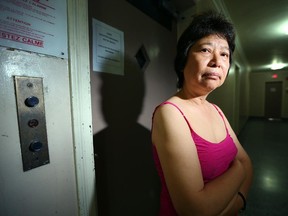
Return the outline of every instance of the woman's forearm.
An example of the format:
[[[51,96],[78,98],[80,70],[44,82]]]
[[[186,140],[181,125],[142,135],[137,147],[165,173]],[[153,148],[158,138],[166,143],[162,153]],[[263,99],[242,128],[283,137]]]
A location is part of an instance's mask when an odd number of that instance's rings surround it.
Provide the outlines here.
[[[243,183],[239,189],[241,193],[245,196],[245,199],[248,195],[248,192],[252,183],[253,175],[253,170],[251,161],[249,157],[248,157],[244,159],[246,160],[241,160],[240,158],[240,161],[242,164],[244,168],[246,175],[246,176]]]
[[[239,190],[244,196],[245,202],[247,197],[249,188],[250,188],[252,180],[252,164],[249,158],[248,159],[240,161],[245,171],[245,178],[242,184],[239,189]],[[244,207],[244,203],[242,199],[237,192],[234,196],[234,197],[229,204],[219,216],[226,216],[237,215],[237,211],[238,212]]]
[[[236,193],[233,198],[228,205],[218,216],[229,216],[233,215],[233,216],[237,214],[237,213],[241,207],[238,207],[239,203],[239,201]]]
[[[237,194],[243,184],[245,177],[245,170],[241,162],[237,159],[235,159],[232,164],[230,168],[222,175],[218,177],[212,181],[206,184],[202,192],[210,194],[206,196],[207,205],[214,209],[217,214],[221,212],[230,211],[235,211],[235,203],[237,200]]]

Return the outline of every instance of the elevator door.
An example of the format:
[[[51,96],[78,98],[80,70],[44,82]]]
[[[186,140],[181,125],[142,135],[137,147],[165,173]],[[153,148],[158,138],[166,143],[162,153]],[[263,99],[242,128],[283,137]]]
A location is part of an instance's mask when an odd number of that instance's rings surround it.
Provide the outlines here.
[[[265,117],[270,118],[281,118],[281,114],[282,96],[282,82],[266,82],[265,91]]]

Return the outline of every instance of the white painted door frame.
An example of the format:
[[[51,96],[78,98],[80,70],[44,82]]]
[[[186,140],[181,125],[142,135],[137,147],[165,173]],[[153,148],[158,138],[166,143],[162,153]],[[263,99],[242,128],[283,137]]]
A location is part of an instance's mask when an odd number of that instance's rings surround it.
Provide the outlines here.
[[[71,91],[72,117],[73,136],[74,142],[75,164],[77,183],[79,214],[81,216],[97,215],[96,206],[96,193],[94,159],[92,120],[91,99],[90,76],[89,40],[88,1],[89,0],[67,0],[68,16],[69,66]]]

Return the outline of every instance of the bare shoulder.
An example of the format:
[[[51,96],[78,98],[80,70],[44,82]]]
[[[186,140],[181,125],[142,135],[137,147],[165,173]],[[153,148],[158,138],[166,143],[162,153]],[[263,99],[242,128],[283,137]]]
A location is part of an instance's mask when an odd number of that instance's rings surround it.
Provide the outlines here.
[[[212,106],[216,107],[216,109],[224,115],[224,114],[221,108],[216,104],[209,102],[211,105]]]
[[[159,105],[155,111],[154,116],[154,118],[159,119],[159,118],[161,119],[170,117],[170,118],[175,115],[177,116],[182,114],[178,108],[177,104],[176,104],[172,102],[168,101],[164,103],[163,102],[160,106]]]
[[[153,129],[169,130],[167,129],[172,126],[173,126],[173,122],[181,117],[181,113],[177,108],[177,107],[169,103],[167,104],[161,104],[155,111],[153,119]]]
[[[156,110],[154,114],[152,133],[152,141],[154,145],[155,145],[161,160],[161,158],[166,157],[171,161],[174,159],[179,163],[179,158],[191,158],[186,163],[190,163],[191,159],[192,158],[198,160],[195,144],[191,136],[190,128],[184,115],[181,109],[182,108],[181,103],[177,103],[177,100],[169,100],[168,103],[163,104],[159,106]],[[190,155],[189,157],[183,156],[188,154]]]
[[[225,114],[219,106],[213,103],[208,102],[212,105],[211,106],[217,107],[216,108],[218,112],[220,112],[223,117],[225,122],[227,123],[225,124],[229,127],[228,128],[232,129],[231,128],[230,124]]]
[[[173,100],[169,100],[157,107],[157,108],[155,111],[153,119],[153,128],[159,126],[164,129],[165,127],[167,130],[172,129],[173,129],[173,127],[176,123],[179,127],[180,126],[185,124],[185,120],[181,109],[176,101],[172,99]]]

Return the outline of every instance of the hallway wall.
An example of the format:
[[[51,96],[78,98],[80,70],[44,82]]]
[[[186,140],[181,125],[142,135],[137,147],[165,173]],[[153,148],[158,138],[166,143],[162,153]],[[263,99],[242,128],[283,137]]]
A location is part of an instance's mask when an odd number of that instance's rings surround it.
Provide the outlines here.
[[[176,30],[174,25],[171,30],[164,27],[147,15],[132,5],[128,1],[101,0],[97,1],[90,1],[90,7],[89,17],[90,21],[94,18],[124,32],[124,46],[125,50],[124,75],[109,74],[91,70],[91,84],[93,116],[94,146],[96,170],[96,179],[99,216],[120,215],[155,216],[158,208],[159,190],[159,184],[158,179],[152,158],[151,149],[150,131],[152,114],[155,107],[175,92],[176,88],[176,76],[173,67],[176,45]],[[150,59],[150,63],[144,72],[140,70],[134,55],[143,44]],[[91,60],[94,55],[91,49]],[[90,48],[93,43],[90,39]]]
[[[265,83],[268,82],[282,81],[283,82],[282,91],[282,118],[288,118],[288,71],[284,70],[279,70],[277,71],[270,71],[256,72],[252,72],[250,75],[250,113],[251,116],[260,117],[264,117],[265,115]],[[277,74],[279,77],[275,79],[271,77],[273,74]]]
[[[176,75],[173,68],[174,58],[176,50],[176,31],[174,26],[171,32],[125,0],[118,1],[108,0],[100,0],[95,2],[91,1],[89,6],[90,12],[90,19],[95,18],[124,32],[125,60],[126,65],[124,78],[127,74],[127,67],[138,67],[136,62],[135,55],[139,48],[144,45],[150,59],[150,63],[147,69],[138,76],[142,76],[144,83],[143,109],[141,111],[138,122],[142,124],[149,129],[151,125],[151,115],[156,105],[176,91]],[[99,86],[101,86],[101,77],[103,73],[96,72],[91,71],[93,102],[93,110],[94,128],[94,133],[105,127],[106,123],[104,119],[99,105],[101,105],[101,95],[99,95]],[[117,93],[117,88],[111,88],[111,92],[114,92],[116,97],[120,97]],[[109,74],[104,76],[113,77]],[[91,49],[91,59],[93,54]],[[131,92],[136,90],[132,88]],[[92,40],[90,44],[92,47]],[[119,83],[119,87],[122,85]]]

